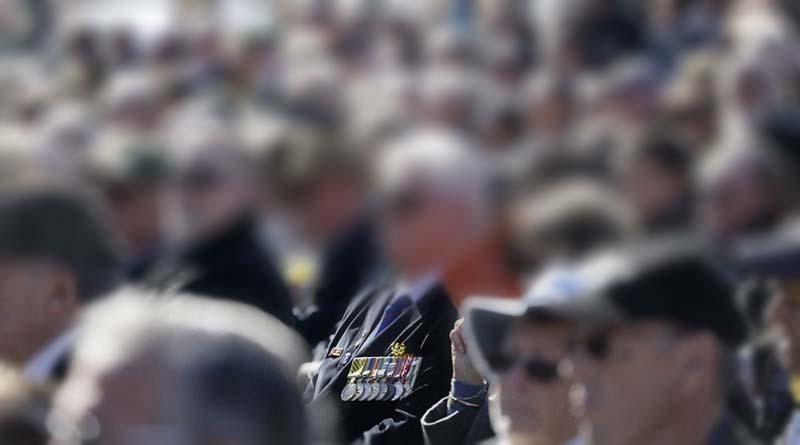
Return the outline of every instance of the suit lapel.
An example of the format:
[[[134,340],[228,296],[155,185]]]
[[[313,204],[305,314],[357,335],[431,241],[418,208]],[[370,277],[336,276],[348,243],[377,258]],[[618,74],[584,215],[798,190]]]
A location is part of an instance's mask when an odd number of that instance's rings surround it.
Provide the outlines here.
[[[408,331],[413,331],[433,305],[442,296],[447,297],[440,285],[436,285],[430,290],[415,304],[411,305],[380,333],[370,338],[370,333],[376,328],[386,306],[394,294],[394,290],[386,291],[376,299],[376,304],[371,305],[365,316],[361,331],[358,335],[356,341],[361,343],[354,351],[352,357],[383,356],[392,342],[401,337]],[[350,369],[349,365],[344,366],[333,376],[327,380],[327,384],[318,392],[321,394],[329,391],[342,376],[346,376]]]
[[[393,293],[393,291],[378,291],[372,295],[373,304],[368,304],[366,308],[352,318],[349,324],[350,327],[360,322],[360,330],[354,338],[354,348],[351,353],[353,358],[359,356],[360,352],[363,348],[366,340],[379,321],[384,309]],[[331,386],[335,384],[342,375],[348,374],[350,367],[348,362],[347,365],[340,368],[334,375],[327,378],[325,384],[321,388],[316,391],[317,395],[327,392]],[[334,346],[341,340],[338,337],[329,348]]]
[[[436,284],[427,291],[416,303],[411,305],[407,308],[391,323],[381,332],[371,338],[357,350],[357,356],[379,356],[384,355],[392,342],[403,336],[403,333],[410,331],[417,326],[424,316],[441,297],[448,298],[440,284]],[[370,333],[375,329],[380,317],[380,315],[366,334],[368,338]],[[382,307],[380,313],[382,316],[383,310],[388,302],[387,300]]]

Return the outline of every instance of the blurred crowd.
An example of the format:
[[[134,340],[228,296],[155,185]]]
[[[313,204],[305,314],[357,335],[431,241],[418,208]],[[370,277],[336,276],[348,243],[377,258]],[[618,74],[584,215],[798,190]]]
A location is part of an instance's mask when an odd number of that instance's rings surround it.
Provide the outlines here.
[[[800,445],[800,104],[800,1],[787,0],[4,0],[0,10],[0,443],[12,445],[297,445],[313,443],[607,445]]]

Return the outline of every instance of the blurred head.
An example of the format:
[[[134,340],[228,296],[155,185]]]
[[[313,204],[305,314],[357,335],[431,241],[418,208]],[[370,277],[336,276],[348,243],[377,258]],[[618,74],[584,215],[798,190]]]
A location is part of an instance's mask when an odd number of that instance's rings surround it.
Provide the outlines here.
[[[713,53],[702,51],[688,55],[681,63],[678,70],[663,91],[660,99],[664,114],[672,129],[678,137],[687,142],[689,148],[693,151],[699,151],[708,147],[714,140],[716,133],[716,111],[717,103],[715,95],[715,82],[717,75],[717,61]]]
[[[572,381],[559,375],[559,363],[565,358],[570,330],[567,324],[537,321],[521,318],[511,326],[502,343],[501,349],[487,358],[496,375],[492,385],[498,396],[492,420],[496,429],[502,437],[507,437],[511,443],[528,443],[559,444],[564,443],[578,434],[577,421],[570,412],[569,397]]]
[[[576,260],[597,249],[631,239],[637,234],[637,227],[633,213],[627,204],[614,190],[592,181],[565,180],[553,183],[522,199],[512,209],[512,235],[507,247],[509,257],[522,274],[535,273],[539,267],[553,260]]]
[[[0,442],[18,445],[48,445],[50,437],[47,427],[47,418],[50,408],[50,395],[48,391],[42,388],[32,385],[11,369],[3,366],[0,370]]]
[[[527,129],[535,137],[551,137],[556,138],[562,136],[572,122],[577,113],[573,86],[563,79],[552,75],[539,75],[531,79],[524,94]]]
[[[164,299],[129,289],[90,311],[80,337],[69,376],[57,395],[57,404],[65,422],[77,422],[82,437],[86,443],[124,445],[128,444],[209,445],[226,442],[248,445],[265,444],[304,444],[308,438],[307,421],[294,378],[299,365],[306,357],[305,347],[299,337],[274,319],[242,305],[173,295]]]
[[[556,262],[549,265],[532,283],[521,299],[475,298],[467,300],[464,310],[467,342],[472,363],[491,381],[491,388],[497,397],[490,397],[490,414],[493,426],[499,437],[515,444],[562,444],[579,435],[581,414],[571,409],[570,403],[573,381],[562,364],[566,358],[573,325],[546,311],[546,306],[555,302],[564,302],[580,298],[585,285],[570,262]]]
[[[643,124],[653,117],[656,111],[663,83],[660,67],[646,60],[633,59],[628,61],[620,62],[610,70],[603,86],[603,111],[624,125]]]
[[[611,257],[601,257],[588,261],[583,273],[588,277],[595,275],[596,289],[569,308],[551,309],[578,323],[572,358],[575,379],[585,388],[584,409],[593,429],[593,443],[622,445],[673,441],[677,443],[703,443],[720,417],[736,364],[735,356],[729,352],[745,339],[746,326],[733,301],[733,288],[714,266],[694,254],[669,254],[665,257],[654,253],[632,256],[616,263]]]
[[[366,193],[364,155],[351,146],[336,132],[312,126],[298,126],[287,130],[285,135],[266,155],[268,191],[278,195],[278,204],[289,212],[305,239],[318,246],[326,246],[361,217],[365,207]]]
[[[149,131],[156,129],[161,122],[162,114],[162,106],[161,87],[154,72],[146,71],[132,71],[125,70],[111,78],[103,92],[103,103],[107,117],[111,124],[132,130]]]
[[[190,130],[183,128],[190,133],[182,133],[176,141],[175,183],[171,193],[177,236],[187,240],[196,240],[212,236],[249,213],[255,210],[257,192],[259,183],[253,163],[248,155],[242,150],[234,136],[218,125],[211,123],[194,121],[203,128]]]
[[[109,132],[96,140],[84,162],[84,173],[101,194],[109,211],[113,226],[129,255],[134,257],[148,251],[161,241],[163,236],[163,208],[164,186],[168,177],[167,155],[163,146],[158,141],[143,137],[115,132]]]
[[[687,417],[696,413],[698,405],[706,408],[697,438],[702,439],[709,434],[719,412],[723,398],[720,389],[719,371],[723,366],[719,344],[713,336],[708,334],[688,334],[670,324],[651,321],[623,325],[601,332],[585,333],[584,343],[593,350],[575,360],[575,378],[586,388],[585,410],[592,427],[595,444],[635,444],[660,435],[660,431],[687,422]]]
[[[728,241],[746,235],[756,234],[774,227],[778,223],[784,212],[788,203],[787,191],[792,189],[792,184],[785,175],[784,168],[768,151],[753,149],[719,149],[710,155],[701,165],[699,215],[702,227],[715,241]]]
[[[623,192],[635,209],[644,226],[653,230],[668,228],[677,229],[689,224],[691,185],[691,166],[692,159],[687,146],[663,129],[652,129],[631,138],[623,148],[619,161],[619,178]]]
[[[21,366],[44,346],[71,326],[80,307],[111,289],[117,277],[116,256],[108,230],[89,202],[82,198],[43,184],[9,184],[0,191],[0,357]]]
[[[383,247],[391,262],[401,275],[412,277],[443,269],[464,249],[485,233],[489,220],[487,173],[480,157],[467,142],[450,133],[436,130],[429,130],[405,136],[386,147],[379,155],[376,166],[379,215]]]

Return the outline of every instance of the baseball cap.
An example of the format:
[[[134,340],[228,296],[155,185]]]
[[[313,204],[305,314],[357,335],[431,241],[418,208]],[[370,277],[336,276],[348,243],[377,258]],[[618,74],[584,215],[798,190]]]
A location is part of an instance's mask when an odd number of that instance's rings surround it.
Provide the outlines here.
[[[763,277],[778,278],[795,278],[800,277],[800,221],[795,221],[771,233],[747,238],[738,243],[735,249],[734,254],[737,266],[744,274]]]
[[[587,285],[580,278],[574,265],[566,263],[550,264],[533,280],[531,285],[520,299],[507,299],[495,297],[477,296],[467,299],[464,304],[465,330],[465,339],[472,362],[483,375],[492,375],[491,369],[486,358],[488,353],[499,350],[510,326],[518,319],[524,318],[543,323],[559,321],[557,314],[548,309],[549,305],[566,302],[577,297],[586,291]]]
[[[732,280],[698,244],[687,240],[681,242],[664,242],[637,246],[631,249],[603,253],[588,259],[580,268],[585,280],[595,283],[594,287],[582,297],[549,305],[545,310],[560,318],[591,327],[604,327],[640,321],[655,320],[668,322],[688,329],[710,331],[723,342],[731,346],[738,346],[748,338],[748,328],[743,316],[735,302],[735,286]],[[616,267],[608,267],[609,262]]]

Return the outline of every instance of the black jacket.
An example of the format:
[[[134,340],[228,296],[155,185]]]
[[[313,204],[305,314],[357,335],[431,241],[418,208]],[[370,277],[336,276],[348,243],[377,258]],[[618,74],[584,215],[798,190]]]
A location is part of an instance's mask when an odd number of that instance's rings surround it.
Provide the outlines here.
[[[420,419],[426,410],[448,393],[452,370],[449,333],[457,317],[456,309],[443,289],[437,286],[425,294],[416,304],[409,307],[381,333],[370,340],[370,334],[376,327],[393,293],[390,287],[367,290],[353,301],[330,341],[324,358],[318,371],[312,377],[304,397],[308,404],[313,405],[325,400],[334,401],[337,406],[347,441],[361,441],[372,444],[417,444],[423,441]],[[396,342],[404,344],[407,352],[422,359],[419,373],[411,393],[399,401],[341,402],[340,395],[347,382],[347,376],[352,360],[357,357],[391,356],[390,346]]]
[[[364,219],[352,227],[327,250],[322,258],[320,276],[313,293],[313,305],[311,309],[297,316],[296,327],[309,344],[313,346],[327,339],[332,334],[337,323],[350,303],[366,285],[370,279],[375,276],[380,268],[379,256],[375,245],[372,226]]]
[[[281,277],[277,267],[260,240],[254,218],[243,217],[225,230],[210,238],[189,246],[164,260],[157,265],[153,273],[146,281],[146,285],[160,289],[167,288],[207,296],[232,300],[254,306],[274,316],[287,324],[293,324],[291,294]]]

